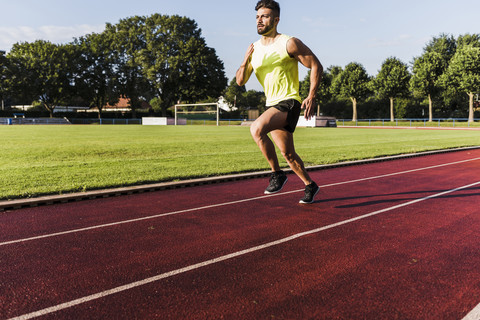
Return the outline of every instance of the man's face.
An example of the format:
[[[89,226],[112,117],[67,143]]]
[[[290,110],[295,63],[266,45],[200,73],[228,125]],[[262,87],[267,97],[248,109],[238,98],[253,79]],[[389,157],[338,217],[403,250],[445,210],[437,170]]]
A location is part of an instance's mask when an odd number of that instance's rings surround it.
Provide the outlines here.
[[[273,10],[266,8],[260,8],[257,12],[256,19],[257,27],[257,31],[259,35],[266,35],[274,29],[279,20],[279,18],[278,17],[274,17]]]

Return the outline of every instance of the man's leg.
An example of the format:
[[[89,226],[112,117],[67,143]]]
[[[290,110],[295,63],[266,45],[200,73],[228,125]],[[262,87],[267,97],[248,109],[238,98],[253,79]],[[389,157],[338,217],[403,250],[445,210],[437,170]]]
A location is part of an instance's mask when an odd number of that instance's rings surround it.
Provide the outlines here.
[[[274,145],[270,138],[268,137],[268,133],[275,130],[285,127],[286,124],[287,112],[282,112],[274,108],[269,108],[252,124],[250,128],[251,134],[255,142],[256,142],[262,153],[268,162],[273,172],[279,171],[280,168]]]
[[[312,181],[305,168],[302,159],[298,155],[295,150],[294,145],[293,134],[289,132],[284,129],[279,129],[271,132],[272,137],[276,145],[277,145],[290,167],[299,178],[303,181],[306,186],[312,183]]]
[[[305,184],[305,195],[299,202],[303,204],[308,204],[313,203],[315,197],[319,191],[319,187],[316,183],[312,181],[305,168],[302,160],[295,151],[293,140],[293,134],[289,132],[284,129],[280,129],[271,132],[272,137],[279,148],[290,167]]]
[[[279,165],[274,144],[268,136],[268,133],[283,127],[286,125],[287,112],[282,112],[274,108],[270,108],[260,116],[251,126],[251,133],[253,138],[259,147],[262,153],[267,160],[272,170],[272,174],[270,178],[269,184],[264,193],[267,194],[272,194],[281,191],[288,179],[285,173],[281,169]]]

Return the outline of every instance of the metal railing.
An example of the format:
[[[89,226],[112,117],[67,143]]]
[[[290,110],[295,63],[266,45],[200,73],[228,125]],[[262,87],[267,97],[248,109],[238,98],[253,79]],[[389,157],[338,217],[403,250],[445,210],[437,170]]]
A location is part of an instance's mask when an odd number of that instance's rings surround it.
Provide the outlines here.
[[[69,120],[66,118],[29,118],[17,117],[15,118],[0,118],[0,125],[45,125],[58,124],[56,125],[65,124],[70,124]]]
[[[337,126],[345,126],[380,127],[384,126],[387,127],[454,127],[480,127],[480,119],[474,119],[474,122],[469,122],[467,118],[437,118],[430,121],[427,119],[411,118],[413,119],[395,119],[393,122],[388,119],[359,119],[355,121],[344,119],[337,119]]]
[[[87,125],[88,124],[109,125],[141,125],[142,123],[142,119],[138,118],[133,119],[111,118],[99,118],[101,119],[95,118],[73,118],[69,119],[72,124],[83,124]]]

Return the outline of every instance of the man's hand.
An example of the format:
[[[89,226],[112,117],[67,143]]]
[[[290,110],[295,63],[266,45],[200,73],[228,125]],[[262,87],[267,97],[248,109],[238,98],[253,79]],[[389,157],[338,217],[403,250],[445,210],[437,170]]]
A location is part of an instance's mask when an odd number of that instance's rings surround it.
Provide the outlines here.
[[[245,54],[244,60],[243,60],[242,64],[236,73],[236,81],[239,86],[243,86],[247,82],[251,75],[253,71],[253,68],[250,62],[251,62],[251,57],[254,51],[254,45],[252,42],[248,48]]]
[[[315,115],[316,103],[316,99],[309,96],[303,102],[301,108],[304,109],[305,109],[304,116],[307,121]]]
[[[254,44],[252,43],[247,49],[247,50],[245,54],[244,60],[242,64],[243,67],[243,65],[247,66],[250,63],[251,59],[251,55],[253,54],[254,48]]]

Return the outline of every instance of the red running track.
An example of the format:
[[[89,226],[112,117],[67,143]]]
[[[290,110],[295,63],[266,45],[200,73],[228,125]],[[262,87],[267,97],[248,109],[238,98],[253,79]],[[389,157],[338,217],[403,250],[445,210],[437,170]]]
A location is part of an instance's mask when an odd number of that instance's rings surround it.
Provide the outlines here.
[[[189,319],[478,319],[480,297],[480,149],[311,172],[322,189],[313,205],[299,205],[303,187],[293,174],[281,194],[264,196],[265,178],[33,208],[0,213],[0,319]]]

